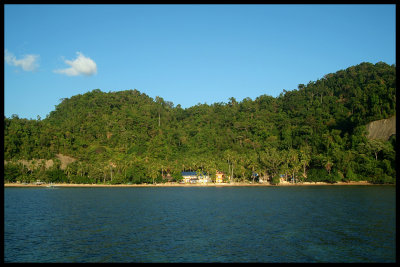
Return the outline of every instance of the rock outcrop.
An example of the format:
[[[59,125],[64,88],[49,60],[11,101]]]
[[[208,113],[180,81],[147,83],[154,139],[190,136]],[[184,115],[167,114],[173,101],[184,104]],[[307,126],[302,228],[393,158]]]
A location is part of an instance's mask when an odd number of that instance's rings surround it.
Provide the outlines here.
[[[367,124],[366,127],[368,133],[367,137],[370,139],[379,139],[387,141],[391,136],[396,134],[396,116],[390,117],[392,118],[374,121]]]

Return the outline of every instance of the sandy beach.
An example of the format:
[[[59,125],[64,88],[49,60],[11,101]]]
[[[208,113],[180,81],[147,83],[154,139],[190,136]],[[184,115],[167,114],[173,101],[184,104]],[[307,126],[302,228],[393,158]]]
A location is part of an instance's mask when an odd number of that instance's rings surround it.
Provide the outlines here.
[[[333,184],[322,182],[308,182],[292,184],[293,183],[281,183],[277,185],[254,183],[256,184],[246,183],[219,183],[197,184],[188,184],[170,183],[148,184],[118,184],[114,185],[102,184],[68,184],[66,183],[52,184],[52,186],[57,187],[220,187],[243,186],[298,186],[307,186],[330,185],[334,186],[337,185],[375,185],[365,181],[360,181],[358,182],[340,182]],[[5,183],[3,187],[48,187],[50,184],[39,184],[41,185],[33,184],[9,183]]]

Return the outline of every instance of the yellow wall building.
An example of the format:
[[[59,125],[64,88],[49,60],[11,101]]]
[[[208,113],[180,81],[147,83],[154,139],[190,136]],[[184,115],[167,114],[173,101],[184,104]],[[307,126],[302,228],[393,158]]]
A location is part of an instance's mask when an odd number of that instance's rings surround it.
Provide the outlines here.
[[[222,172],[218,172],[217,170],[216,175],[216,181],[214,182],[219,183],[223,183],[224,173]]]

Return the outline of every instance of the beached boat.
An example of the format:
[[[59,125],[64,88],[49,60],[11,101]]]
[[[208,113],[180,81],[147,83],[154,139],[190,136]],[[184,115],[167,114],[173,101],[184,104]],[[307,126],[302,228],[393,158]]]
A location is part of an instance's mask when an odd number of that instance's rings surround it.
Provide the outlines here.
[[[54,188],[56,186],[52,183],[51,183],[46,186],[46,187],[50,188]]]

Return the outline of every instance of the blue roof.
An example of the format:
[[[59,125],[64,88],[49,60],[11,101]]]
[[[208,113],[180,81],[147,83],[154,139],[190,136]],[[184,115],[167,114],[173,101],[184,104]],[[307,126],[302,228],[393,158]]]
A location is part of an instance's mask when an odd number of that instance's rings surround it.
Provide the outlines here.
[[[195,172],[191,171],[193,172],[181,172],[181,175],[184,176],[197,176],[198,174],[199,173]],[[205,171],[204,173],[203,171],[203,175],[206,175]]]
[[[196,172],[181,172],[182,176],[196,175]]]

